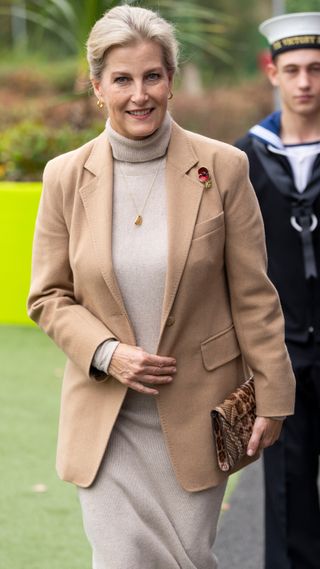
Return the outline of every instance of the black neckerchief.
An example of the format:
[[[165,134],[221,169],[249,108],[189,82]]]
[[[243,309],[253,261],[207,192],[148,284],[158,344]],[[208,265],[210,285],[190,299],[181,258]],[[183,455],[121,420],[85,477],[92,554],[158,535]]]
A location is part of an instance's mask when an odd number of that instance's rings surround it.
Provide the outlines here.
[[[289,200],[291,205],[291,214],[290,221],[292,226],[299,232],[302,242],[305,273],[306,279],[318,277],[312,237],[312,232],[317,225],[318,221],[313,208],[313,205],[316,199],[320,194],[320,154],[316,158],[311,177],[306,188],[303,193],[299,193],[295,187],[292,178],[291,168],[289,163],[286,158],[274,160],[274,155],[268,150],[267,146],[256,138],[252,136],[252,141],[254,149],[264,168],[268,176],[279,192]]]

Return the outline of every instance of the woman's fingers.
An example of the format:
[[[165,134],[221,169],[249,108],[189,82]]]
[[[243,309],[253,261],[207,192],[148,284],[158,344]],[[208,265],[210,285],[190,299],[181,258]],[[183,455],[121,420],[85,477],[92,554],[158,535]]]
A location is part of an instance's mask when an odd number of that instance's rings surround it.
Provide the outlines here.
[[[141,393],[149,395],[158,395],[159,393],[159,391],[157,389],[149,387],[147,387],[142,384],[138,382],[132,382],[127,384],[128,387],[140,393]]]
[[[159,385],[171,382],[176,371],[176,360],[172,357],[152,355],[146,352],[140,348],[120,343],[114,352],[109,367],[109,373],[125,385],[141,393],[158,394],[158,389],[150,387],[144,384],[151,384]]]
[[[168,367],[175,367],[176,363],[175,358],[164,356],[160,356],[147,353],[142,350],[140,353],[140,363],[145,367],[153,367],[159,370]]]
[[[148,376],[152,376],[153,379],[159,379],[159,377],[168,375],[170,376],[174,374],[176,372],[176,368],[172,366],[173,367],[157,367],[152,366],[148,367],[145,367],[143,371],[144,374],[148,374]]]
[[[158,377],[151,375],[145,375],[143,378],[143,382],[149,384],[154,384],[158,385],[168,383],[172,381],[173,379],[173,377],[169,375],[168,376],[164,376]]]

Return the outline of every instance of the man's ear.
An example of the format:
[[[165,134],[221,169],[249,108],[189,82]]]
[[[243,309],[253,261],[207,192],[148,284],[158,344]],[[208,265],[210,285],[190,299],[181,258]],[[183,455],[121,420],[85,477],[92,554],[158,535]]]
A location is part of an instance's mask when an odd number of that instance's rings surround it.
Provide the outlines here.
[[[272,62],[268,64],[266,68],[266,72],[270,82],[275,87],[279,86],[279,81],[278,74],[279,74],[277,65],[274,63]]]

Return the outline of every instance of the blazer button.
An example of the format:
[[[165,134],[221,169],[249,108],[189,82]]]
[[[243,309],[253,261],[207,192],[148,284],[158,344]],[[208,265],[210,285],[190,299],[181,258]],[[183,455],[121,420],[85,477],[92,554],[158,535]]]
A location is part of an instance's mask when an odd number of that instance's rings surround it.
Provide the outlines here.
[[[175,317],[173,316],[169,316],[166,322],[166,326],[172,326],[175,322]]]

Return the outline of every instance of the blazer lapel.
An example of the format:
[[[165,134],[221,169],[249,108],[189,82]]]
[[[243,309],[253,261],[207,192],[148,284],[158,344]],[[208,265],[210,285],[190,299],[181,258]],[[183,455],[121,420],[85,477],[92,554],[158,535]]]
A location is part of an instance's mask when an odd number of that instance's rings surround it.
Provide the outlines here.
[[[91,181],[80,189],[80,193],[85,210],[87,219],[102,275],[110,291],[120,308],[122,313],[127,315],[119,287],[113,270],[112,259],[112,218],[113,184],[113,160],[110,146],[107,141],[105,133],[102,133],[97,139],[96,143],[84,167],[96,176]]]
[[[202,197],[203,187],[196,177],[192,178],[188,173],[193,166],[199,161],[183,129],[174,123],[168,151],[166,171],[166,184],[168,219],[168,265],[162,313],[160,339],[174,301],[186,262],[192,238],[194,227]]]
[[[176,295],[188,254],[203,192],[203,187],[196,176],[192,177],[189,172],[198,162],[198,158],[182,128],[174,123],[168,151],[166,169],[166,183],[168,222],[168,263],[161,322],[160,339]],[[87,184],[79,190],[85,210],[101,273],[110,291],[122,312],[129,320],[112,266],[112,206],[113,184],[113,160],[110,146],[107,142],[105,132],[98,137],[90,156],[84,166],[96,176]]]

